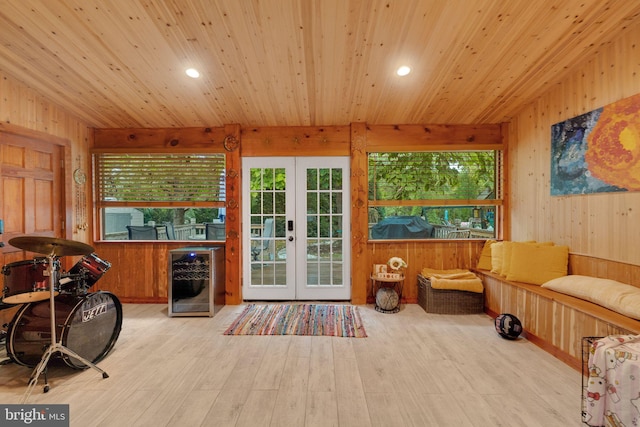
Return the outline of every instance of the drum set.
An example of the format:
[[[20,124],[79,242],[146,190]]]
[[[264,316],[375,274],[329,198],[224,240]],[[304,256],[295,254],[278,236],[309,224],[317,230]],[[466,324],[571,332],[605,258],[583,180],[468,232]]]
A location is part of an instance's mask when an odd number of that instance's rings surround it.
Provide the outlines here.
[[[52,356],[60,357],[66,365],[76,369],[94,368],[106,379],[108,374],[95,365],[109,353],[119,336],[122,324],[122,305],[114,294],[102,291],[88,292],[111,266],[109,262],[102,260],[94,253],[92,247],[83,243],[63,239],[35,236],[25,236],[9,239],[9,244],[18,248],[47,256],[8,264],[3,267],[4,285],[1,304],[5,308],[22,304],[7,327],[6,349],[9,360],[21,365],[34,368],[24,399],[25,403],[43,372],[45,379],[44,392],[50,391],[45,370]],[[60,272],[60,256],[84,255],[68,272]]]

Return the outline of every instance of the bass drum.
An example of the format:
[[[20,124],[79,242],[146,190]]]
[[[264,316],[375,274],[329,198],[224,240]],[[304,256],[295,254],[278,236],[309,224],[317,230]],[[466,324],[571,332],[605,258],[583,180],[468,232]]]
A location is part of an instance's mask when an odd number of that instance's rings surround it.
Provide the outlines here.
[[[114,294],[107,292],[97,292],[80,296],[68,295],[60,295],[55,300],[57,338],[66,347],[92,363],[96,363],[103,359],[114,346],[121,330],[122,322],[122,305]],[[6,344],[8,356],[16,363],[34,368],[40,361],[46,349],[51,343],[50,301],[41,301],[24,305],[16,314],[8,328]],[[85,369],[89,367],[77,359],[61,353],[64,363],[75,369]]]

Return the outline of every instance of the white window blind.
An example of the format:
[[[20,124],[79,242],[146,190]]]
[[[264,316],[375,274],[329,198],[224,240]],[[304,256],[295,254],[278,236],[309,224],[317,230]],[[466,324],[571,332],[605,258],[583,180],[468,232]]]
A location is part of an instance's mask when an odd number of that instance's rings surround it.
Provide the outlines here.
[[[166,203],[177,206],[184,205],[194,202],[217,202],[225,200],[225,154],[166,154],[144,153],[125,154],[121,153],[98,153],[94,155],[95,167],[95,182],[100,202],[133,202]]]

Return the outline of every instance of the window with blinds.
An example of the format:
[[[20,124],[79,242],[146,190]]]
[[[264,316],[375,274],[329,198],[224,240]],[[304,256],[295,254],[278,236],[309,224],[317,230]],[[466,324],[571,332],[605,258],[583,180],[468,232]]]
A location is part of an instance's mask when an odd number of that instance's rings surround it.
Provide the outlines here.
[[[376,239],[436,238],[495,238],[496,217],[502,202],[502,151],[496,150],[453,151],[402,152],[373,152],[368,154],[369,210],[370,237]]]
[[[102,153],[96,155],[96,178],[99,200],[104,201],[139,202],[156,203],[170,203],[174,205],[190,205],[194,202],[209,202],[224,201],[225,197],[224,176],[225,158],[223,154],[114,154]]]
[[[101,153],[94,153],[94,180],[102,232],[101,239],[108,240],[225,240],[225,154]]]

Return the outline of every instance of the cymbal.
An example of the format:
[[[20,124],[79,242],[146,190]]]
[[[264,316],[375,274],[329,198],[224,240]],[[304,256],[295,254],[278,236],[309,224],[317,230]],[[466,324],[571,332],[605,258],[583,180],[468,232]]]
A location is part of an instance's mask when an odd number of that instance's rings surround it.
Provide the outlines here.
[[[55,256],[82,255],[90,254],[94,251],[93,247],[84,243],[80,242],[57,238],[42,236],[23,236],[10,239],[8,243],[13,246],[21,249],[37,253]]]

